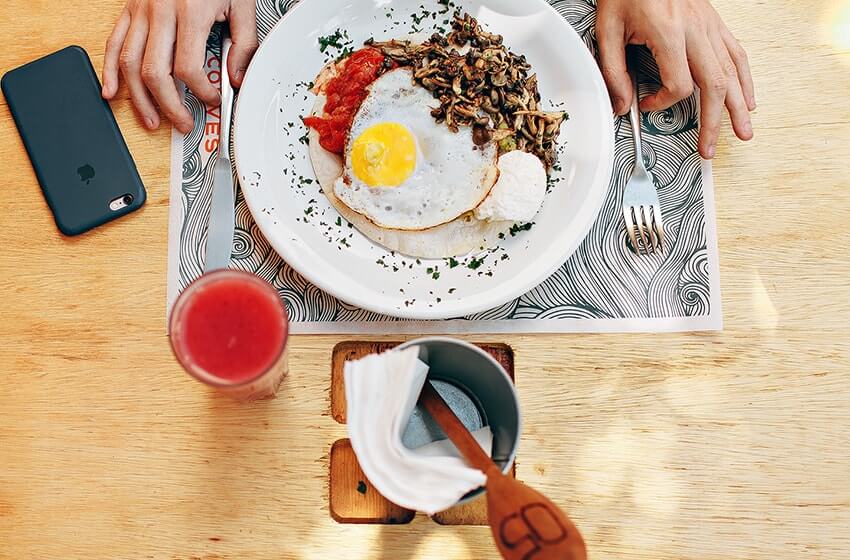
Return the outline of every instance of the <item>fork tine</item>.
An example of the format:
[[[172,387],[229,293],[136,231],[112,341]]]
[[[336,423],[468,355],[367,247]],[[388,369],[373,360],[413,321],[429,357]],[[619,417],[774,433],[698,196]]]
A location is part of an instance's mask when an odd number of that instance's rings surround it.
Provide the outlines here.
[[[649,248],[648,253],[653,254],[656,252],[656,245],[657,247],[656,238],[653,229],[652,215],[650,206],[641,206],[640,210],[643,224],[647,234]]]
[[[635,214],[635,220],[637,224],[637,228],[640,235],[641,240],[645,249],[646,254],[651,254],[651,247],[647,238],[645,227],[645,220],[642,215],[642,211],[641,207],[633,207],[632,209]]]
[[[666,246],[663,222],[661,210],[659,205],[653,205],[652,207],[654,220],[656,227],[656,233],[660,250],[663,252]]]
[[[635,226],[634,221],[632,218],[632,207],[627,207],[623,209],[623,213],[626,226],[626,229],[632,243],[633,249],[637,255],[640,255],[640,249],[635,232]]]

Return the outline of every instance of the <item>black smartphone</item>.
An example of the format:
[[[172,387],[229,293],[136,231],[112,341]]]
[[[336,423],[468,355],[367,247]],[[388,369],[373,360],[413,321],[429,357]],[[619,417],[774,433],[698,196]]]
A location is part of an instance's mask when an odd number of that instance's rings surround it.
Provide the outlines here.
[[[146,191],[109,105],[101,96],[101,86],[87,53],[79,46],[71,46],[8,72],[2,77],[2,89],[48,204],[60,231],[67,235],[77,235],[140,208],[146,200]]]

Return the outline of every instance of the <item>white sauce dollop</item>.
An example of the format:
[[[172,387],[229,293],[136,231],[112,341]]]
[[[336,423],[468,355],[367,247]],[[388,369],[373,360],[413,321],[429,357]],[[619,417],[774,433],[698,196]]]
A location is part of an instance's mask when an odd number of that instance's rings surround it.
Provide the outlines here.
[[[501,156],[498,161],[500,176],[490,193],[474,212],[476,218],[480,220],[501,221],[530,222],[538,212],[543,202],[546,190],[547,176],[545,168],[541,160],[532,154],[519,150],[514,150]]]

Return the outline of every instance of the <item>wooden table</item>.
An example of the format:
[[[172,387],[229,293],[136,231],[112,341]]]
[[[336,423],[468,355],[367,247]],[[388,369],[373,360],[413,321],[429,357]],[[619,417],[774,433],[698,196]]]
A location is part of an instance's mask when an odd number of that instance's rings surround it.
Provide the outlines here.
[[[756,141],[743,146],[724,130],[715,169],[726,330],[716,334],[510,336],[473,338],[509,342],[515,349],[525,424],[517,475],[565,506],[582,529],[594,559],[850,558],[850,237],[850,4],[847,0],[717,1],[718,9],[751,53],[759,102],[755,115]],[[0,558],[166,558],[170,559],[313,558],[494,558],[487,528],[443,528],[420,516],[410,526],[339,526],[328,516],[328,449],[345,431],[329,417],[329,364],[331,348],[343,337],[305,336],[292,340],[292,373],[279,400],[244,407],[211,395],[181,372],[171,355],[164,332],[170,130],[146,133],[133,115],[125,88],[113,106],[150,195],[142,212],[73,240],[57,233],[5,104],[0,109],[0,155],[5,173],[0,214],[4,252],[0,265]],[[72,43],[83,45],[100,68],[104,43],[122,2],[5,1],[0,6],[0,72]]]

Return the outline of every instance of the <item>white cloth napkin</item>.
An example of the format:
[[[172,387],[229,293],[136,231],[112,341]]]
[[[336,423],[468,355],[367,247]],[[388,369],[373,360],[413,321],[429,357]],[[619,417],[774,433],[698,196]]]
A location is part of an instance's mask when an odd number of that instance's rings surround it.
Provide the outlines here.
[[[427,376],[429,366],[418,359],[418,346],[368,356],[360,360],[347,362],[344,371],[347,408],[347,426],[350,440],[359,463],[370,483],[388,500],[405,508],[432,514],[450,508],[466,493],[483,485],[487,477],[479,470],[467,466],[452,443],[447,440],[431,443],[416,450],[407,449],[402,442],[402,437]],[[472,433],[483,449],[490,455],[492,447],[492,435],[488,427]]]

